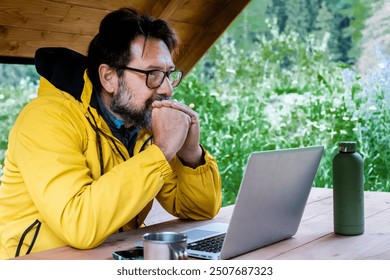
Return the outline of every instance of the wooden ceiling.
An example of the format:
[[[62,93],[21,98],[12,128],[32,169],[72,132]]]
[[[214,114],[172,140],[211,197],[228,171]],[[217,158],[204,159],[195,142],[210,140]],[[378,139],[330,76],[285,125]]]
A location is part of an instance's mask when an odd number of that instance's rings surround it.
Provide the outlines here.
[[[101,19],[109,12],[122,7],[132,7],[143,13],[167,20],[177,32],[181,43],[180,52],[176,62],[178,67],[187,72],[195,65],[251,0],[109,0],[105,1],[95,0],[0,0],[0,62],[33,62],[34,54],[37,48],[50,46],[61,47],[66,47],[85,54],[90,41],[97,32]]]

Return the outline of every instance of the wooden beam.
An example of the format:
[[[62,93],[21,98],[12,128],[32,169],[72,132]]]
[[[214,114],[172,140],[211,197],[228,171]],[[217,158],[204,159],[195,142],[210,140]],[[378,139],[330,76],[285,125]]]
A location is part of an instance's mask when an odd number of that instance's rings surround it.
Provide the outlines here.
[[[193,33],[193,36],[191,42],[186,44],[186,45],[182,50],[178,60],[177,59],[177,64],[187,73],[191,70],[194,65],[205,55],[207,51],[218,39],[221,35],[229,26],[240,13],[247,5],[251,0],[243,0],[241,1],[231,1],[220,6],[219,13],[215,14],[215,16],[208,19],[209,20],[207,24],[203,25],[203,29],[201,32]],[[230,19],[227,22],[226,18]]]
[[[0,56],[0,63],[7,64],[24,64],[22,65],[30,64],[34,64],[35,62],[33,58],[16,57],[6,56]]]

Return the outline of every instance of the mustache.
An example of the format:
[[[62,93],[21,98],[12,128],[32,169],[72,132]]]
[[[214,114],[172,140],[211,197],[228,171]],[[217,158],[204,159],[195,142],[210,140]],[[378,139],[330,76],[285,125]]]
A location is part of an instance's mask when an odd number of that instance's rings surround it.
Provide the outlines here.
[[[153,102],[156,101],[169,100],[172,98],[167,95],[158,95],[160,94],[153,96],[146,101],[145,104],[145,108],[151,108]]]

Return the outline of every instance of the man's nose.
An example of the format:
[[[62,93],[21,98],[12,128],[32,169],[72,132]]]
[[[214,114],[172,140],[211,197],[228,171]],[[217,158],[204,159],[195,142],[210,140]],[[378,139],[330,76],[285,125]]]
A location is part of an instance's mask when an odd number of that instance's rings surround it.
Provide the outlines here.
[[[173,88],[170,81],[168,77],[165,77],[162,84],[160,86],[157,91],[158,94],[166,95],[170,97],[173,95]]]

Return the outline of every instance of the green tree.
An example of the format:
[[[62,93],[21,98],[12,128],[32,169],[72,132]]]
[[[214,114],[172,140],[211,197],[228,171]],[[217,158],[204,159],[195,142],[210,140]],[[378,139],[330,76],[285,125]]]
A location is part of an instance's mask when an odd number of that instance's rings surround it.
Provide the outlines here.
[[[36,71],[34,65],[7,64],[0,64],[0,87],[8,87],[10,86],[15,87],[19,86],[22,80],[25,81],[27,80],[36,84],[38,82],[39,76]]]
[[[324,21],[328,21],[330,38],[329,39],[329,49],[334,61],[340,61],[351,64],[355,63],[359,54],[361,35],[365,20],[371,15],[371,3],[379,0],[326,0],[326,9],[321,0],[272,0],[267,7],[266,14],[269,18],[277,18],[277,24],[280,32],[290,30],[299,33],[301,38],[305,38],[309,33],[321,31],[327,32],[323,25],[320,29],[318,24],[324,24]]]
[[[297,0],[293,1],[286,1],[285,6],[287,18],[286,25],[286,30],[290,30],[296,32],[304,37],[313,30],[313,24],[318,13],[319,5],[317,1]]]
[[[258,34],[267,30],[267,26],[265,22],[266,17],[266,10],[268,5],[270,5],[271,0],[252,0],[239,16],[232,24],[228,29],[226,33],[237,42],[239,48],[243,48],[247,50],[251,49],[253,45],[253,41]]]
[[[332,14],[328,11],[327,5],[325,1],[322,1],[314,26],[314,32],[317,38],[318,39],[322,38],[326,33],[330,33],[333,27],[332,23],[334,19]]]
[[[355,62],[360,53],[360,44],[362,36],[362,31],[365,26],[365,21],[372,13],[371,9],[371,5],[372,1],[370,0],[351,0],[351,5],[343,11],[344,15],[352,15],[349,26],[344,29],[344,36],[351,38],[352,43],[351,47],[347,50],[347,57]]]
[[[271,19],[276,18],[277,22],[278,30],[281,31],[285,30],[287,20],[287,16],[285,6],[285,2],[287,1],[279,0],[271,0],[270,4],[267,7],[266,12],[266,16]]]
[[[336,27],[334,17],[327,7],[326,1],[322,1],[316,20],[314,24],[314,30],[313,32],[317,40],[322,41],[322,42],[328,50],[331,55],[332,60],[336,61],[340,60],[341,56],[338,49],[338,44],[337,37],[339,33]]]

